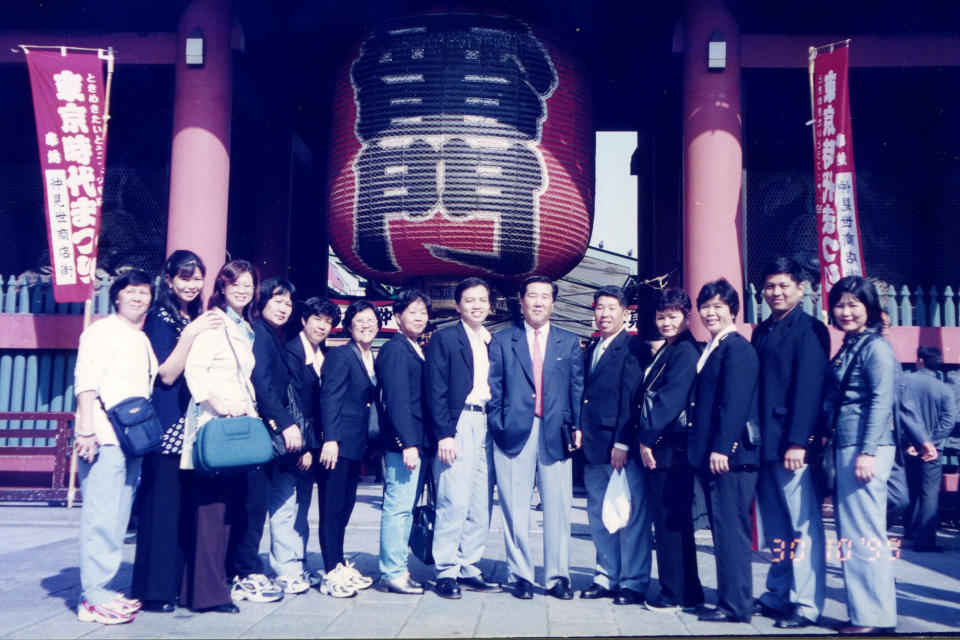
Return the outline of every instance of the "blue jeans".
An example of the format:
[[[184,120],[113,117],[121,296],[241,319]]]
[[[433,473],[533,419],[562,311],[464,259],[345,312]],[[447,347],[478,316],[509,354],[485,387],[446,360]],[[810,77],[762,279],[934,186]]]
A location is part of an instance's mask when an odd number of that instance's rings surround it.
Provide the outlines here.
[[[386,467],[384,496],[381,514],[379,564],[383,579],[394,579],[404,575],[407,569],[408,542],[412,524],[412,516],[421,465],[419,459],[415,469],[409,470],[404,466],[402,453],[385,452]]]
[[[306,546],[309,538],[309,527],[307,516],[311,501],[314,477],[311,473],[292,468],[275,465],[272,471],[268,505],[271,545],[269,559],[271,567],[278,577],[299,573],[305,569]]]
[[[118,594],[105,587],[115,577],[121,565],[123,544],[142,458],[126,458],[118,445],[103,445],[98,448],[96,459],[91,464],[80,458],[78,468],[83,500],[79,536],[80,560],[80,575],[83,599],[93,605],[103,605],[113,600]]]

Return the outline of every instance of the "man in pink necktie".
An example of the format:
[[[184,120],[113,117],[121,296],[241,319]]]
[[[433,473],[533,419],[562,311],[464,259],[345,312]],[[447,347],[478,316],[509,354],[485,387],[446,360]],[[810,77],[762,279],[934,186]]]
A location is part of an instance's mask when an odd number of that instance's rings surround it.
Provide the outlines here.
[[[523,323],[494,335],[490,348],[490,400],[488,404],[488,429],[494,441],[494,459],[500,503],[503,515],[508,568],[515,596],[525,600],[533,597],[534,568],[528,539],[529,517],[535,477],[539,473],[539,486],[543,509],[544,584],[548,594],[561,599],[571,599],[573,594],[569,577],[570,510],[572,501],[572,452],[580,447],[579,413],[583,389],[583,360],[578,337],[571,332],[551,325],[550,318],[557,295],[557,286],[547,276],[530,276],[522,284],[519,290]]]

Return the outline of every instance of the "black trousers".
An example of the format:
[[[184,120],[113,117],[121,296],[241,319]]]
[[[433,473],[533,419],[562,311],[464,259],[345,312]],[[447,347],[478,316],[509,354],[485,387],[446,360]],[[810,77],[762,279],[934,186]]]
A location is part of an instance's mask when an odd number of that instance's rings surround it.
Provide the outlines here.
[[[717,579],[718,608],[727,613],[749,621],[753,607],[751,562],[752,532],[749,511],[754,498],[758,472],[754,470],[740,470],[714,475],[707,469],[701,469],[699,475],[705,494],[713,537]]]
[[[942,475],[942,450],[936,459],[929,462],[922,461],[919,456],[905,456],[906,460],[905,468],[906,478],[910,499],[904,522],[905,537],[913,540],[916,547],[934,547],[936,540],[936,534],[940,524],[939,511],[939,494]]]
[[[227,571],[229,576],[238,576],[242,578],[252,574],[264,574],[264,566],[260,554],[260,545],[263,535],[268,506],[270,487],[269,470],[266,466],[255,469],[234,477],[234,489],[240,512],[231,529],[228,550]]]
[[[184,551],[185,563],[180,599],[180,605],[193,609],[202,609],[231,603],[230,589],[226,573],[227,552],[232,523],[243,515],[243,509],[236,497],[236,476],[206,476],[193,471],[186,471],[182,477],[185,494],[190,496],[190,503],[183,511],[185,531],[194,532],[187,540]]]
[[[646,471],[655,530],[657,567],[662,600],[668,603],[685,606],[698,606],[704,602],[704,594],[698,574],[692,514],[694,495],[694,470],[687,465]]]
[[[141,470],[139,523],[131,589],[132,597],[143,600],[176,601],[180,593],[184,563],[183,544],[181,528],[181,512],[182,502],[190,504],[189,496],[183,501],[180,477],[180,456],[152,453],[144,457]]]
[[[318,461],[313,465],[317,472],[319,512],[319,536],[325,571],[329,572],[345,560],[343,551],[345,531],[355,504],[361,462],[350,460],[340,457],[333,470],[326,470]]]

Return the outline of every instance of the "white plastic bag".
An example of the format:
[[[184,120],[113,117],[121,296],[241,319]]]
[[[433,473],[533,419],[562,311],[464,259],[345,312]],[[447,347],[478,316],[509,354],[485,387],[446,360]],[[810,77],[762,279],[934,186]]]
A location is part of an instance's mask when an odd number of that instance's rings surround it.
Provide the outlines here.
[[[625,470],[621,469],[613,472],[610,477],[604,498],[602,510],[602,521],[607,530],[612,534],[626,526],[629,520],[631,507],[631,495],[626,476]]]

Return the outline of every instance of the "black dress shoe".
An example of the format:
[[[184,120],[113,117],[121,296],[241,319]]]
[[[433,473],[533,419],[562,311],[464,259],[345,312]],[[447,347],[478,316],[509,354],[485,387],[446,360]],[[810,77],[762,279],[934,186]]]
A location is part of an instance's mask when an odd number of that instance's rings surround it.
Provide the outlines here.
[[[778,610],[765,604],[765,603],[758,599],[754,601],[752,611],[753,615],[759,615],[776,619],[778,619],[784,616],[784,612]]]
[[[478,575],[473,577],[461,578],[458,581],[459,585],[464,589],[471,591],[493,593],[497,593],[502,591],[502,587],[499,583],[486,581],[482,575]]]
[[[785,615],[776,620],[774,627],[782,629],[792,629],[801,628],[814,625],[816,623],[799,614],[793,613],[794,614]]]
[[[558,578],[556,583],[547,592],[547,594],[562,600],[569,600],[573,598],[573,591],[567,578]]]
[[[513,596],[520,599],[533,599],[533,585],[527,580],[520,578],[515,583],[512,593]]]
[[[435,592],[441,597],[449,599],[461,599],[461,591],[455,579],[451,578],[441,578],[436,581]]]
[[[590,587],[580,592],[580,599],[594,599],[605,598],[614,596],[614,591],[605,588],[593,582]]]
[[[886,635],[894,633],[894,629],[868,626],[859,626],[850,624],[852,625],[843,626],[838,629],[838,633],[841,635],[868,635],[872,636],[879,635]]]
[[[176,610],[176,606],[175,602],[172,602],[160,600],[143,600],[141,610],[150,612],[169,613]]]
[[[201,613],[214,612],[235,614],[240,612],[240,610],[234,603],[227,603],[210,607],[195,609],[191,609],[196,613]]]
[[[732,622],[736,623],[743,622],[748,622],[748,620],[726,612],[718,608],[708,610],[698,616],[698,620],[708,622]]]
[[[638,604],[643,605],[645,601],[645,596],[642,594],[634,590],[625,588],[619,590],[613,601],[614,605],[627,605]]]

